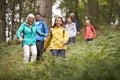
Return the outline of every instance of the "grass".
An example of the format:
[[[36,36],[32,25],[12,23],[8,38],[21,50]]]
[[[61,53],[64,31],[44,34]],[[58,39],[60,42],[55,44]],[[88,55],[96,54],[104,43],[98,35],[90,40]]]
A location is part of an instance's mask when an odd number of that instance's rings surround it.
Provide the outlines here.
[[[69,45],[67,47],[66,59],[59,57],[53,59],[49,50],[48,50],[44,53],[43,58],[41,61],[37,61],[33,63],[23,64],[23,53],[22,46],[19,44],[15,44],[9,45],[3,42],[4,43],[0,43],[0,80],[120,80],[120,76],[119,78],[120,72],[120,48],[120,43],[119,45],[120,37],[119,39],[120,34],[119,30],[110,29],[104,28],[101,25],[101,31],[97,31],[97,37],[94,41],[86,43],[83,38],[83,31],[81,31],[81,34],[77,36],[76,41],[77,41],[75,46]]]

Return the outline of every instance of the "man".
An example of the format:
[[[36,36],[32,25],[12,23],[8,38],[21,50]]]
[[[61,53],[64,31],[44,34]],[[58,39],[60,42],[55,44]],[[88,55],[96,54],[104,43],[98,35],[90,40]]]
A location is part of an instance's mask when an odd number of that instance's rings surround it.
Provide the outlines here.
[[[35,59],[40,60],[40,58],[42,58],[43,51],[44,43],[45,39],[46,41],[46,37],[39,36],[37,33],[35,37],[36,37],[36,39],[37,53],[37,58]],[[37,26],[38,27],[40,32],[47,34],[48,32],[48,28],[45,22],[42,20],[41,15],[40,13],[36,13],[35,16],[35,22]]]
[[[71,12],[70,17],[74,23],[76,23],[77,34],[80,34],[80,26],[78,22],[75,18],[75,14],[73,12],[72,14]]]

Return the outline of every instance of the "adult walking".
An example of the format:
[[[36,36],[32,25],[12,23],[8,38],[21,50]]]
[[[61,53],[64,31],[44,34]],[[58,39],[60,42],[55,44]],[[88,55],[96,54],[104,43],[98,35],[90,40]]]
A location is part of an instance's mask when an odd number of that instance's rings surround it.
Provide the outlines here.
[[[72,13],[71,12],[70,17],[74,23],[76,23],[77,34],[80,34],[80,26],[78,22],[75,17],[75,15],[76,14]]]
[[[36,44],[36,40],[35,37],[36,33],[40,35],[38,36],[47,36],[45,34],[39,31],[38,31],[37,27],[34,22],[34,15],[32,14],[28,14],[28,15],[25,22],[21,24],[21,25],[17,31],[17,37],[20,42],[22,42],[23,46],[24,56],[24,63],[32,62],[36,60],[37,52]],[[21,33],[23,33],[23,37],[22,38]],[[30,51],[31,53],[31,59],[30,56]]]
[[[46,41],[46,37],[43,36],[39,36],[37,33],[35,37],[36,39],[37,53],[37,58],[35,59],[40,60],[42,57],[44,44],[45,39]],[[48,32],[48,28],[45,22],[43,21],[40,13],[36,13],[35,16],[35,25],[36,23],[38,30],[39,28],[39,31],[45,34],[49,33]]]

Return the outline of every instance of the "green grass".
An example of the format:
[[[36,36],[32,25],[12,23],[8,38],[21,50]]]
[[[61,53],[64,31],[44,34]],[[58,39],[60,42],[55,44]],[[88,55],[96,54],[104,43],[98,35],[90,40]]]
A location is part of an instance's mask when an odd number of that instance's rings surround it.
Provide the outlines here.
[[[120,80],[120,76],[119,78],[120,72],[120,37],[119,39],[120,34],[119,30],[104,28],[101,25],[100,31],[97,31],[97,37],[94,41],[86,43],[83,38],[83,30],[82,30],[80,35],[78,35],[76,39],[77,41],[75,46],[69,45],[67,47],[66,59],[60,58],[62,57],[52,58],[50,51],[48,50],[44,53],[43,58],[41,61],[37,61],[33,63],[23,64],[23,53],[22,46],[19,44],[15,44],[9,45],[3,42],[4,43],[0,43],[0,80]]]

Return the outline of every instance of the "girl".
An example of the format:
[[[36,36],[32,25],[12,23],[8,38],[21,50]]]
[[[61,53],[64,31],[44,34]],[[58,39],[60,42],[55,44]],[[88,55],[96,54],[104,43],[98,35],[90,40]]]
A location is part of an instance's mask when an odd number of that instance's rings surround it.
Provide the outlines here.
[[[68,34],[64,27],[64,23],[62,18],[61,17],[57,17],[55,20],[53,27],[50,29],[50,34],[51,38],[50,45],[49,47],[53,57],[59,56],[63,56],[61,57],[65,58],[66,48],[66,44],[68,41]]]
[[[44,34],[38,31],[38,29],[35,24],[34,21],[34,15],[33,14],[29,14],[26,19],[26,22],[22,23],[18,30],[17,31],[17,38],[18,38],[21,43],[22,41],[24,53],[24,62],[27,63],[29,62],[30,55],[30,51],[32,55],[31,56],[30,62],[32,62],[36,60],[37,52],[36,45],[36,41],[35,36],[37,32],[39,35],[40,36],[46,36],[46,34]],[[23,33],[23,38],[21,35],[22,31]]]
[[[86,20],[86,26],[84,32],[84,37],[86,41],[92,41],[95,37],[96,39],[96,32],[93,26],[90,22],[90,20]]]
[[[71,21],[73,20],[69,17],[67,21],[67,22],[66,26],[65,26],[67,30],[69,35],[69,39],[68,43],[75,43],[76,41],[75,40],[76,32],[77,34],[76,28],[76,24]]]

